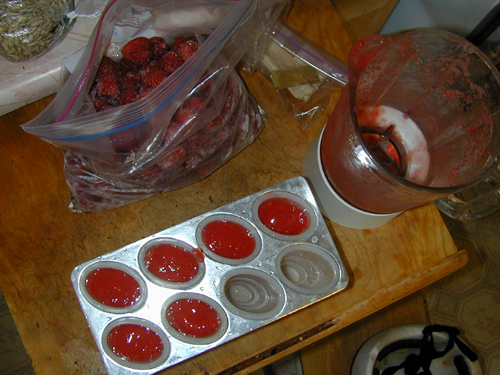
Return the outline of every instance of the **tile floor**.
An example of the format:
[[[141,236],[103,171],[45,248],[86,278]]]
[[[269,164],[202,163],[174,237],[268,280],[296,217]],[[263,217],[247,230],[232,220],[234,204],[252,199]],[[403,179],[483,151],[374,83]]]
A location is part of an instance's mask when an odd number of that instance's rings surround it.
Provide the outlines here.
[[[460,222],[445,217],[446,224],[458,248],[466,248],[470,259],[465,267],[451,275],[435,283],[427,288],[424,295],[428,305],[431,322],[454,326],[462,331],[462,336],[476,352],[480,358],[484,375],[491,375],[500,374],[500,211],[480,220],[467,222]]]
[[[500,374],[500,210],[486,218],[469,222],[459,222],[445,217],[445,221],[458,247],[467,249],[470,261],[464,268],[425,289],[424,294],[432,322],[458,327],[462,332],[461,337],[465,338],[480,357],[484,375]],[[34,375],[30,360],[24,349],[1,291],[0,292],[0,375]]]

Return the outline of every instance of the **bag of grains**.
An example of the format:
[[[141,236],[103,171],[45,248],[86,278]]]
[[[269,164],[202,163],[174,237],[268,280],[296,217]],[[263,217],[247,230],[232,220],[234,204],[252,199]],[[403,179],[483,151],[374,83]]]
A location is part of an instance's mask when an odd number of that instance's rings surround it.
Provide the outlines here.
[[[75,21],[74,17],[67,16],[74,10],[74,0],[0,0],[0,55],[12,62],[35,60],[59,43],[71,29]]]

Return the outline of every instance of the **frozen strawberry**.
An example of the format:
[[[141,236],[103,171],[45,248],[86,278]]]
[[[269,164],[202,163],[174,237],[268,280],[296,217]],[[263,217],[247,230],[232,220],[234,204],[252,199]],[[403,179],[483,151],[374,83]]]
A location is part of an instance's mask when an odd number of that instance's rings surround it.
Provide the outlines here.
[[[220,129],[224,124],[223,120],[224,120],[223,116],[217,116],[216,118],[211,121],[203,127],[203,131],[207,133],[211,133],[216,131]]]
[[[198,50],[199,46],[197,41],[195,40],[187,40],[178,47],[178,55],[185,61],[186,61]]]
[[[153,58],[153,44],[148,38],[142,37],[137,37],[125,44],[122,50],[123,57],[139,65],[143,66],[149,63]]]
[[[165,134],[163,138],[163,143],[167,145],[171,145],[175,143],[179,140],[181,135],[183,134],[182,130],[182,124],[172,120],[168,125]]]
[[[120,72],[120,68],[119,63],[116,62],[112,59],[104,55],[101,61],[96,75],[96,79],[99,79],[105,76],[107,76],[118,75]]]
[[[178,52],[180,45],[189,40],[196,40],[196,38],[192,36],[179,36],[175,38],[170,49],[176,53],[178,53]]]
[[[184,62],[184,60],[178,55],[175,52],[169,51],[162,57],[160,64],[161,69],[166,72],[168,73],[172,73],[180,67]]]
[[[139,95],[137,90],[129,90],[122,93],[119,100],[119,105],[124,105],[132,103],[138,100]]]
[[[154,59],[160,59],[165,53],[169,51],[169,47],[164,39],[158,36],[155,36],[150,38],[150,42],[151,41],[153,45],[153,49]]]
[[[167,155],[158,161],[158,165],[164,170],[167,170],[177,166],[183,161],[186,155],[186,150],[182,147],[180,147],[175,150],[171,152]]]
[[[202,110],[205,106],[207,101],[205,97],[195,95],[191,95],[188,99],[185,100],[184,104],[184,108],[189,108],[193,110],[194,112],[198,112]]]
[[[106,100],[97,98],[93,102],[94,107],[97,112],[101,112],[105,111],[114,107],[113,104],[112,104],[107,101]]]
[[[189,108],[180,108],[175,112],[174,117],[174,121],[178,123],[182,126],[183,126],[193,119],[193,118],[196,114],[196,112]]]
[[[155,165],[140,173],[139,177],[141,181],[150,184],[156,185],[158,181],[162,176],[162,170],[159,166]]]
[[[116,99],[120,96],[121,92],[119,79],[115,76],[105,76],[98,80],[96,87],[96,95],[104,98],[111,99]]]
[[[161,68],[160,64],[154,61],[149,64],[143,67],[139,70],[139,75],[142,77],[154,71],[157,71],[161,69]]]
[[[119,63],[120,69],[123,72],[133,71],[136,72],[142,67],[136,63],[125,58],[122,58]]]
[[[182,143],[185,149],[188,154],[191,154],[199,150],[200,146],[205,142],[207,138],[206,135],[201,132],[195,132],[195,133],[188,137],[185,142]]]
[[[142,89],[145,90],[152,89],[156,87],[162,83],[168,76],[169,74],[161,70],[160,70],[149,73],[143,77],[142,82]]]
[[[138,100],[142,99],[147,96],[149,95],[149,94],[152,90],[153,89],[149,89],[144,91],[143,91],[139,94],[138,99]]]
[[[140,87],[141,81],[141,79],[140,74],[134,71],[122,71],[120,76],[121,80],[121,86],[123,91],[132,90],[136,90]]]

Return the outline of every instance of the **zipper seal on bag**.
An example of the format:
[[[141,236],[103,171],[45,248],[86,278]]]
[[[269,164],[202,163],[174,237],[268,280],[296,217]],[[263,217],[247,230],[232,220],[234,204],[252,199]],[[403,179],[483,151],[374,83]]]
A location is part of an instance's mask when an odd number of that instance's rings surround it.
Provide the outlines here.
[[[86,78],[90,69],[91,63],[95,54],[96,44],[93,45],[90,58],[84,73],[80,80],[80,81],[74,94],[67,107],[60,117],[55,122],[59,122],[63,121],[66,116],[73,106],[82,89]],[[99,21],[97,27],[96,40],[99,35],[101,31],[103,21],[107,13],[111,8],[118,0],[112,0],[108,5],[103,11],[102,16]]]
[[[168,95],[168,99],[163,101],[155,110],[147,115],[132,122],[103,132],[75,137],[63,137],[57,138],[51,137],[48,139],[59,142],[79,141],[96,138],[114,133],[131,128],[149,119],[155,115],[172,101],[179,92],[184,88],[186,84],[200,68],[205,64],[209,64],[211,60],[199,58],[195,60],[187,61],[185,65],[179,69],[179,78],[183,83]],[[241,0],[237,6],[229,13],[228,17],[238,9],[239,16],[237,20],[233,22],[228,31],[226,26],[221,32],[218,26],[210,36],[215,36],[216,40],[218,34],[225,33],[224,37],[218,37],[219,41],[211,48],[209,52],[205,51],[204,54],[208,57],[223,46],[236,28],[241,22],[241,20],[247,16],[250,8],[256,3],[256,0]],[[92,60],[95,55],[95,45],[91,52],[91,57],[83,74],[79,81],[77,89],[71,99],[69,104],[62,115],[58,119],[58,123],[62,122],[71,109],[81,92],[91,66]],[[118,0],[113,0],[107,8],[103,12],[103,16],[100,20],[95,40],[101,31],[103,19],[111,7]],[[83,118],[75,118],[68,121],[79,120]],[[183,74],[186,71],[190,73],[184,77]],[[115,116],[115,114],[111,114],[108,116]],[[106,117],[106,112],[102,114]],[[67,125],[71,128],[71,123]],[[195,68],[194,63],[198,64]]]

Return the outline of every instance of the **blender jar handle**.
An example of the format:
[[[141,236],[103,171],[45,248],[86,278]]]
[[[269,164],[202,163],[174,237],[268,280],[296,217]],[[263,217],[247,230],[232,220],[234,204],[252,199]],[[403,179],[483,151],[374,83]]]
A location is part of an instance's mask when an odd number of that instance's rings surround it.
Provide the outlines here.
[[[452,218],[462,221],[481,218],[493,213],[500,208],[500,164],[498,164],[494,173],[484,181],[470,189],[473,190],[480,190],[480,195],[474,195],[473,199],[467,201],[460,198],[455,195],[448,195],[440,198],[432,203],[442,212]]]

